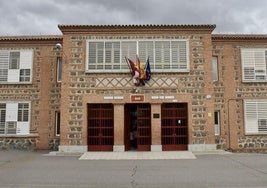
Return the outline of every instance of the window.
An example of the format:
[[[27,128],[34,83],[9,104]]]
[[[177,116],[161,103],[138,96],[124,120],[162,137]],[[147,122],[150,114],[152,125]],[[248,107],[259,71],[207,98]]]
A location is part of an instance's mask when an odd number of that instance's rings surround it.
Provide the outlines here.
[[[58,58],[57,61],[57,82],[61,82],[62,80],[62,58]]]
[[[4,103],[0,103],[0,134],[4,134],[5,133],[5,129],[6,115],[6,104]]]
[[[215,111],[214,113],[214,117],[215,131],[215,135],[220,135],[220,122],[219,111]]]
[[[5,103],[0,103],[0,135],[11,135],[9,134],[16,135],[25,135],[29,134],[30,130],[30,121],[29,123],[30,115],[30,103],[26,102],[19,103],[17,102],[9,102]]]
[[[244,82],[266,82],[267,80],[267,49],[263,48],[254,48],[256,49],[250,48],[245,48],[241,49],[242,72],[242,78]]]
[[[17,51],[11,50],[0,50],[0,83],[31,83],[32,73],[33,55],[33,51],[31,50],[15,50]]]
[[[213,71],[213,81],[218,81],[218,57],[212,57],[212,61]]]
[[[27,123],[29,116],[29,104],[27,103],[19,103],[18,106],[18,121],[20,122],[24,122],[26,121]]]
[[[60,135],[60,112],[56,112],[55,115],[55,135],[58,136]]]
[[[129,68],[125,60],[125,56],[136,62],[136,53],[144,64],[149,56],[151,70],[155,72],[189,72],[189,45],[187,40],[161,40],[155,41],[149,40],[139,41],[129,40],[131,41],[124,40],[118,41],[106,40],[107,41],[98,40],[94,41],[90,39],[87,43],[87,72],[129,72]]]
[[[267,134],[267,99],[265,100],[247,100],[244,102],[245,120],[245,133],[248,134]]]

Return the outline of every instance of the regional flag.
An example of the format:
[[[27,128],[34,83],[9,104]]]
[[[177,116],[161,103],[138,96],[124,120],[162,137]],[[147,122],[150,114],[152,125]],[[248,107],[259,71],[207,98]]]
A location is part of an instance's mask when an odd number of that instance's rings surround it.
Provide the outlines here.
[[[146,79],[146,74],[144,69],[143,64],[141,61],[137,55],[138,67],[140,73],[140,77],[138,77],[142,80]]]

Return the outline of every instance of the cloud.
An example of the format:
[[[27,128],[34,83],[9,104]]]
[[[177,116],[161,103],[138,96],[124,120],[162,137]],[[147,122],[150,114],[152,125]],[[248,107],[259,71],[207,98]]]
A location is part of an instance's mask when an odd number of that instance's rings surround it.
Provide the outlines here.
[[[131,25],[132,24],[216,24],[217,26],[215,33],[267,33],[267,26],[265,20],[267,16],[267,11],[264,10],[267,5],[267,1],[257,0],[225,0],[221,1],[209,0],[190,0],[188,1],[180,0],[92,0],[16,0],[12,1],[0,1],[0,35],[23,35],[46,34],[60,34],[57,24],[81,24],[92,25],[115,24]]]

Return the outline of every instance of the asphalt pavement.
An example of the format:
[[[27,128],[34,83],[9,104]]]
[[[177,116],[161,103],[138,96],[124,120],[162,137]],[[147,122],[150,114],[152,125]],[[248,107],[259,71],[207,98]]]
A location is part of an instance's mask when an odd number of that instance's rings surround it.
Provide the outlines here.
[[[196,159],[171,159],[149,160],[79,160],[80,155],[68,156],[55,156],[43,155],[49,152],[0,151],[0,187],[9,188],[59,188],[63,187],[70,188],[140,188],[191,188],[222,187],[233,188],[245,188],[249,187],[256,188],[267,188],[267,154],[258,154],[236,153],[231,154],[219,153],[195,153]]]

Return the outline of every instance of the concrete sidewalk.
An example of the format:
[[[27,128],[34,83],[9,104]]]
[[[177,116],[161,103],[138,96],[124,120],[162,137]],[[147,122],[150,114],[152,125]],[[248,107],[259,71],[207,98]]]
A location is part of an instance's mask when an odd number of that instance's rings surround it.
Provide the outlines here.
[[[163,159],[196,159],[195,155],[192,152],[188,151],[174,151],[154,152],[138,152],[132,151],[134,152],[128,151],[130,152],[87,152],[82,155],[79,159],[80,160],[140,160],[145,159],[143,160]]]

